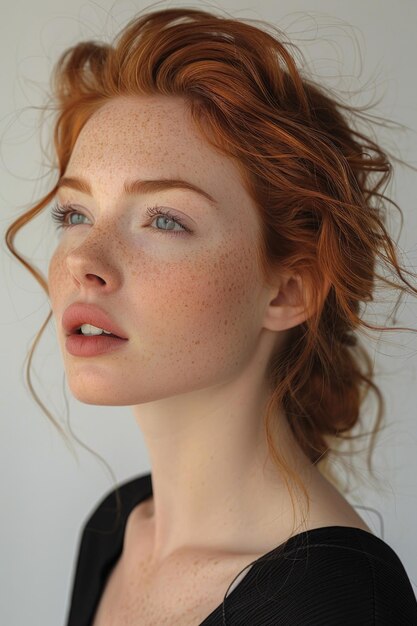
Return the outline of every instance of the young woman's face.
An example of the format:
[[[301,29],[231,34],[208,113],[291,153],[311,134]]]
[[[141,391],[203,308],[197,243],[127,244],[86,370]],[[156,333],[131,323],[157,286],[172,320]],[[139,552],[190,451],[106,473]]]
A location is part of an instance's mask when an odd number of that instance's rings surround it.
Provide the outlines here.
[[[66,177],[81,178],[89,183],[91,194],[62,185],[56,197],[60,203],[69,203],[75,214],[65,217],[70,226],[59,231],[59,241],[50,262],[48,274],[51,303],[69,385],[74,395],[83,402],[100,405],[135,405],[221,384],[237,376],[255,351],[262,326],[262,309],[266,294],[257,265],[255,252],[260,234],[260,225],[254,204],[244,189],[238,170],[232,160],[214,150],[199,134],[192,123],[183,100],[179,98],[146,96],[116,99],[106,104],[89,120],[80,133],[65,173]],[[76,301],[100,306],[118,325],[128,339],[116,350],[89,357],[73,355],[66,348],[66,333],[61,322],[65,309]],[[136,180],[182,179],[200,188],[213,197],[217,204],[194,191],[180,188],[150,189],[132,195],[124,194],[124,182]],[[155,206],[181,220],[184,228],[164,216],[147,216],[147,208]]]

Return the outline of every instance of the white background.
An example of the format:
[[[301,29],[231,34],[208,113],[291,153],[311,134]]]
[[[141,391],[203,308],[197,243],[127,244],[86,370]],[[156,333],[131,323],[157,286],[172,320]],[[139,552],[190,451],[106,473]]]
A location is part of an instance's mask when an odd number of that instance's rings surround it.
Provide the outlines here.
[[[3,241],[0,248],[1,414],[1,495],[0,623],[10,626],[51,626],[64,625],[80,526],[95,503],[114,486],[106,465],[77,444],[78,464],[30,394],[24,380],[24,360],[37,331],[49,313],[48,299],[36,281],[10,256]],[[326,81],[332,88],[360,92],[350,103],[382,100],[371,112],[407,125],[411,130],[376,131],[386,147],[416,166],[417,89],[416,70],[417,48],[417,5],[411,0],[384,2],[376,0],[271,2],[159,3],[156,8],[173,6],[220,7],[236,17],[263,19],[279,25],[302,50],[315,79]],[[42,150],[50,141],[48,122],[40,133],[40,114],[34,107],[44,104],[51,67],[60,52],[77,41],[88,39],[110,40],[145,4],[138,2],[43,0],[0,0],[0,84],[0,215],[1,239],[9,223],[48,191],[55,177]],[[371,511],[358,510],[377,535],[382,537],[397,552],[417,590],[417,518],[416,387],[417,342],[414,334],[394,332],[383,335],[384,343],[370,343],[377,366],[376,381],[386,397],[386,430],[380,435],[374,458],[378,486],[367,475],[363,457],[350,460],[363,477],[363,484],[346,496],[353,505],[370,507]],[[98,407],[80,404],[67,392],[72,430],[82,441],[106,459],[119,482],[151,469],[142,436],[128,407]],[[35,353],[33,383],[43,402],[63,425],[66,419],[63,370],[54,325],[51,321]],[[417,221],[416,217],[417,173],[395,164],[395,179],[388,193],[403,209],[404,225],[399,242],[405,264],[416,270]],[[55,242],[55,232],[46,212],[22,231],[16,241],[18,249],[45,273]],[[406,298],[399,310],[397,325],[417,327],[415,300]],[[371,428],[375,415],[375,404],[369,404],[364,412],[364,422]],[[391,229],[396,238],[400,225],[397,212],[389,208]],[[387,293],[385,307],[386,315],[395,302]]]

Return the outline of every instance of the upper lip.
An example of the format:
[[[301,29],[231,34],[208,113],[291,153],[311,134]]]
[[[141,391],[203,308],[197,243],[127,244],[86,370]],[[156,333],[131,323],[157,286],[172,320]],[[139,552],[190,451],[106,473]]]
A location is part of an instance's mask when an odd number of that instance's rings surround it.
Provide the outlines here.
[[[65,311],[62,318],[62,325],[68,335],[72,334],[84,324],[90,324],[112,333],[120,338],[127,339],[125,332],[111,318],[107,313],[97,306],[90,303],[85,303],[75,302],[68,307]]]

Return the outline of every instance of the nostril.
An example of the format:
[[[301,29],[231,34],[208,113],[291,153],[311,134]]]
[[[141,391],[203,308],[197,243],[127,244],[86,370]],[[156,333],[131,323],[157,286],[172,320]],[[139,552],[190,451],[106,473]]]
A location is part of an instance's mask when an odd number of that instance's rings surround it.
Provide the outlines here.
[[[87,278],[90,280],[94,280],[98,279],[100,283],[105,284],[106,284],[106,281],[102,278],[99,276],[95,274],[86,274],[86,278]]]

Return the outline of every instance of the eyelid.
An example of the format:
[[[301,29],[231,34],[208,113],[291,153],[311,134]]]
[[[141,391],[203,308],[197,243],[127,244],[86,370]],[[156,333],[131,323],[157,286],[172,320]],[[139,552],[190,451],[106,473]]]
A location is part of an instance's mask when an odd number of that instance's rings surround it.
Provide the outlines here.
[[[93,218],[89,213],[88,209],[86,207],[70,201],[66,201],[62,202],[58,200],[57,203],[59,206],[65,209],[69,212],[74,212],[83,214],[86,217],[90,220],[94,219]]]
[[[171,206],[163,202],[153,201],[150,199],[145,201],[141,201],[139,208],[135,208],[135,204],[131,208],[132,214],[140,215],[139,214],[142,210],[146,212],[151,207],[157,206],[163,210],[172,212],[177,214],[176,218],[180,220],[189,220],[196,226],[198,225],[189,213],[183,213],[180,209],[175,207],[175,203]],[[55,202],[61,206],[64,206],[71,210],[78,211],[85,214],[88,210],[84,205],[80,205],[76,202],[69,200],[61,200],[58,193],[55,197]],[[155,196],[156,193],[144,194],[144,199],[146,195]],[[86,216],[92,219],[89,215]]]

